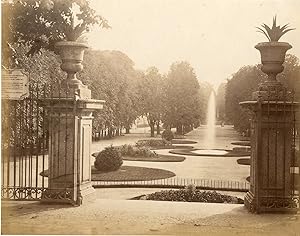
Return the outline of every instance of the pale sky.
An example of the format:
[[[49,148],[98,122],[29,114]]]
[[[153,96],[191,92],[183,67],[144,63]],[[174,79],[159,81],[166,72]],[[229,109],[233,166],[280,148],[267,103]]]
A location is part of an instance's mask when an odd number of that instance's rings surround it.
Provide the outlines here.
[[[107,19],[112,28],[107,30],[96,28],[90,33],[89,42],[92,48],[102,50],[119,50],[128,55],[135,63],[135,68],[144,70],[151,66],[155,66],[163,73],[167,73],[171,64],[176,61],[184,60],[189,62],[195,70],[198,80],[207,81],[216,86],[228,78],[242,66],[260,63],[259,52],[253,47],[260,42],[267,41],[264,35],[257,33],[255,27],[265,23],[272,26],[272,17],[277,14],[277,24],[282,25],[290,23],[291,27],[297,29],[288,33],[279,40],[288,42],[294,47],[287,52],[300,57],[300,0],[92,0],[92,6],[101,15]]]

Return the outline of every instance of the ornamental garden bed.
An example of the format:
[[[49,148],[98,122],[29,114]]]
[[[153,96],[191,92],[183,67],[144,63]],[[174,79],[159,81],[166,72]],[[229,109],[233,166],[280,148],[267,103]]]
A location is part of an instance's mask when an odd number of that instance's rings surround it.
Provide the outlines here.
[[[140,161],[159,162],[181,162],[185,160],[185,157],[180,156],[168,155],[162,155],[158,154],[152,149],[147,146],[141,145],[141,141],[139,144],[135,145],[130,145],[126,144],[121,146],[117,146],[113,147],[119,151],[123,159],[123,160],[132,161]],[[91,154],[95,157],[97,157],[100,152],[98,152]]]
[[[169,153],[182,155],[199,156],[205,156],[230,157],[231,157],[250,156],[250,152],[241,151],[237,151],[220,149],[196,149],[192,148],[194,149],[180,149],[170,150]]]
[[[175,139],[174,139],[170,142],[173,144],[195,144],[198,142],[195,141],[189,140]]]
[[[250,165],[251,161],[250,158],[241,158],[237,160],[237,163],[241,165]]]
[[[136,146],[141,147],[147,147],[151,149],[151,150],[160,149],[189,149],[193,148],[192,146],[184,145],[177,145],[178,144],[193,144],[197,143],[197,142],[189,140],[176,140],[168,141],[161,139],[148,139],[144,140],[138,140],[136,144]],[[177,144],[175,145],[173,144]]]
[[[251,146],[251,145],[250,141],[236,141],[231,143],[232,145],[245,146]]]
[[[144,181],[162,179],[173,177],[175,176],[175,173],[166,170],[155,168],[138,167],[134,166],[121,166],[119,170],[106,172],[97,170],[93,165],[92,167],[92,181]]]
[[[92,168],[92,181],[146,181],[162,179],[170,178],[175,176],[175,173],[166,170],[155,168],[138,167],[134,166],[121,166],[119,170],[113,171],[101,171],[97,170],[93,165]],[[49,175],[49,171],[48,169],[41,172],[40,175],[44,177],[48,177]]]
[[[191,187],[189,186],[184,189],[176,190],[165,190],[145,195],[137,196],[139,197],[132,198],[132,200],[146,200],[163,201],[167,201],[190,202],[195,202],[216,203],[221,203],[238,204],[242,204],[244,203],[243,199],[236,197],[218,193],[219,192],[213,191],[206,191],[195,189],[195,187]]]
[[[157,155],[159,156],[155,157],[152,158],[140,156],[141,157],[123,156],[123,160],[130,161],[138,161],[155,162],[181,162],[185,160],[185,157],[181,156],[169,155]]]

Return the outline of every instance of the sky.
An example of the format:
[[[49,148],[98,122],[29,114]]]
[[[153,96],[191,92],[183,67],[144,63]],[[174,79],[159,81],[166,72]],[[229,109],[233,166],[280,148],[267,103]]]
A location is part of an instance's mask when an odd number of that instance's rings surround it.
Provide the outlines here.
[[[102,50],[118,50],[124,52],[134,61],[136,69],[144,70],[151,66],[155,66],[163,73],[167,73],[172,63],[178,61],[188,61],[195,70],[198,80],[207,81],[216,87],[227,79],[240,68],[245,65],[251,65],[260,63],[260,53],[253,47],[260,42],[267,41],[264,35],[257,32],[255,27],[265,23],[271,26],[273,16],[277,14],[277,21],[280,26],[290,22],[291,27],[297,29],[288,33],[279,40],[288,42],[294,47],[287,52],[300,57],[300,0],[294,0],[92,0],[91,5],[100,15],[107,19],[112,28],[108,29],[93,28],[89,36],[89,43],[92,48]]]

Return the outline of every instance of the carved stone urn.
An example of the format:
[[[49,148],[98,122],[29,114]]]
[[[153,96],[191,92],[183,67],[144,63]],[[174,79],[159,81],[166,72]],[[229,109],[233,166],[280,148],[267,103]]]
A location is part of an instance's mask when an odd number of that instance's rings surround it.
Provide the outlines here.
[[[267,81],[260,85],[259,91],[264,91],[269,91],[268,92],[276,90],[281,90],[282,86],[283,85],[279,82],[278,82],[276,78],[277,74],[281,73],[284,69],[283,62],[284,64],[285,57],[287,50],[291,49],[292,47],[289,43],[283,42],[261,42],[263,43],[258,43],[255,47],[256,49],[260,51],[261,57],[262,68],[261,69],[264,73],[268,75],[268,77]],[[254,95],[258,95],[255,92]],[[256,99],[255,96],[254,99]]]
[[[88,48],[86,44],[73,41],[63,41],[56,43],[55,46],[58,50],[62,61],[61,68],[61,69],[67,73],[67,77],[66,79],[62,81],[62,87],[68,87],[71,91],[78,90],[78,92],[81,92],[82,98],[87,97],[85,98],[90,98],[90,90],[76,77],[76,73],[82,71],[83,67],[82,63],[84,54],[84,50]]]

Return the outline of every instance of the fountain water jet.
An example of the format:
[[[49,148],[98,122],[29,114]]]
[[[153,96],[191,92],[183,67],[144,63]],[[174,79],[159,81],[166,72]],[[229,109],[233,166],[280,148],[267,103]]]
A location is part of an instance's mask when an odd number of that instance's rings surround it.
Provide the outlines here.
[[[206,148],[211,148],[214,146],[215,140],[215,131],[216,113],[216,109],[215,94],[213,90],[210,95],[208,103],[207,116],[207,127],[205,135],[205,143]]]

